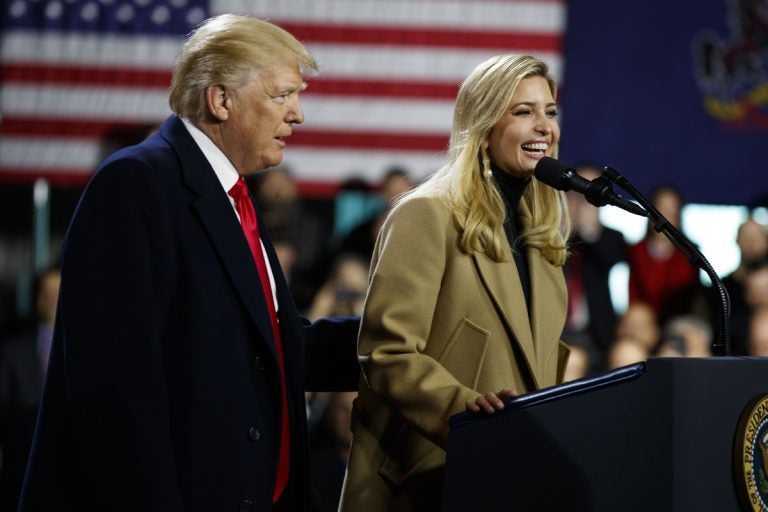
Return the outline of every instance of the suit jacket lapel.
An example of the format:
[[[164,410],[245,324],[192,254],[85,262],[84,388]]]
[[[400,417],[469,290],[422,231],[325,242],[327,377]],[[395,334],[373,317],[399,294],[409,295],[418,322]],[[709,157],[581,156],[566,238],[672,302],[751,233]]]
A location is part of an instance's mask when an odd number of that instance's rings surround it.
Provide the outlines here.
[[[537,372],[537,356],[524,295],[516,266],[513,262],[511,252],[507,248],[507,261],[500,263],[492,260],[483,254],[473,253],[472,257],[482,280],[487,290],[509,330],[513,335],[523,355],[529,366],[530,372],[536,386],[539,387]]]
[[[273,245],[267,234],[267,228],[263,223],[261,213],[256,208],[259,228],[275,282],[276,292],[279,309],[278,314],[284,353],[286,357],[292,359],[294,364],[298,360],[303,360],[303,344],[294,341],[302,339],[303,334],[301,327],[296,320],[299,316],[295,308],[288,284],[283,274],[280,263]]]
[[[276,353],[268,312],[258,273],[251,252],[232,207],[213,170],[179,119],[172,115],[163,125],[159,131],[175,150],[181,163],[181,171],[186,185],[198,195],[193,202],[193,206],[209,236],[215,249],[221,258],[234,287],[258,330],[275,357]]]

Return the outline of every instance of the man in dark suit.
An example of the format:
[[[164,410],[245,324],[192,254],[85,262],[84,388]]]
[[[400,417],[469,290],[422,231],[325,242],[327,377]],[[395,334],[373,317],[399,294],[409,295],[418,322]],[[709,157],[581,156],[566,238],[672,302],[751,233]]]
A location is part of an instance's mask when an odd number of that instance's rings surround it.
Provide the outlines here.
[[[20,507],[20,511],[191,511],[308,510],[309,504],[304,390],[356,389],[359,375],[355,352],[357,319],[326,320],[309,325],[298,316],[267,233],[255,214],[241,177],[280,162],[285,140],[303,119],[299,93],[306,87],[302,73],[317,68],[311,56],[294,37],[270,23],[242,16],[224,15],[205,22],[187,41],[176,64],[169,98],[174,114],[146,141],[115,153],[102,164],[84,192],[67,235],[62,256],[62,287],[49,369]]]

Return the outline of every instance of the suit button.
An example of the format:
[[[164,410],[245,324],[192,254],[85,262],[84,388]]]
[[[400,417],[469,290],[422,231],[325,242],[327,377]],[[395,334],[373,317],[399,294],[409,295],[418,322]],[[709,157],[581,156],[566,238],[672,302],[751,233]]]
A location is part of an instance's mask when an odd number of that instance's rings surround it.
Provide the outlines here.
[[[251,427],[252,428],[249,428],[248,434],[249,438],[253,441],[256,441],[260,439],[261,435],[259,430],[255,428]]]
[[[251,512],[253,509],[253,502],[249,500],[243,500],[240,504],[239,508],[239,512]]]
[[[265,369],[265,365],[263,359],[260,355],[256,355],[258,356],[255,356],[253,361],[254,367],[258,370],[263,370]]]

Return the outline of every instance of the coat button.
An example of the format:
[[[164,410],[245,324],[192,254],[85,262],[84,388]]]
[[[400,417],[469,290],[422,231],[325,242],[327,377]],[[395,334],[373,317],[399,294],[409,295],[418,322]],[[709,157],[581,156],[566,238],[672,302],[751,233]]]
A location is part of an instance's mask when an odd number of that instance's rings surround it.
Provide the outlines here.
[[[261,435],[259,430],[253,427],[250,427],[248,433],[249,438],[253,441],[256,441],[260,439]]]
[[[253,360],[254,367],[258,370],[264,370],[265,368],[264,360],[263,360],[262,356],[258,355],[256,355]]]
[[[253,502],[249,500],[243,500],[240,504],[239,508],[239,512],[251,512],[253,509]]]

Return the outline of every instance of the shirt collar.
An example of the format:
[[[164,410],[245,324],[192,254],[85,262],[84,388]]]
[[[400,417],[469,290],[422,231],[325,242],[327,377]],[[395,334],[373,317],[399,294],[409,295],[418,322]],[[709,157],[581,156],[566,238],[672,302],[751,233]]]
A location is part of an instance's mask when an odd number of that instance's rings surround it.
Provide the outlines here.
[[[203,132],[188,120],[184,118],[180,118],[184,125],[208,161],[226,193],[232,188],[240,177],[239,174],[232,163],[219,147]]]

